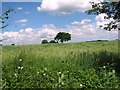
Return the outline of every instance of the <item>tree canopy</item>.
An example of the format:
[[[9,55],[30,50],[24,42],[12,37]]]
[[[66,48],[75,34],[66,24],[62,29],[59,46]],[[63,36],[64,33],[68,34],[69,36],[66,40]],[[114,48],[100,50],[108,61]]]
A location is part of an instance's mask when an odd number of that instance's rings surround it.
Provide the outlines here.
[[[54,41],[56,40],[52,40],[48,43],[58,43]]]
[[[120,30],[120,26],[119,28],[118,24],[120,21],[120,1],[118,2],[100,2],[98,3],[90,2],[92,6],[92,9],[86,11],[87,14],[90,15],[96,15],[104,13],[108,16],[103,17],[105,18],[103,19],[108,19],[113,18],[114,20],[107,24],[105,24],[107,25],[103,27],[104,26],[99,26],[102,27],[105,29],[109,31],[113,30],[111,29],[116,29]]]
[[[48,43],[48,42],[45,38],[43,41],[42,39],[42,44],[44,44]]]
[[[68,41],[71,40],[71,34],[63,32],[59,32],[54,39],[58,41],[56,42],[60,41],[62,44],[64,41]]]

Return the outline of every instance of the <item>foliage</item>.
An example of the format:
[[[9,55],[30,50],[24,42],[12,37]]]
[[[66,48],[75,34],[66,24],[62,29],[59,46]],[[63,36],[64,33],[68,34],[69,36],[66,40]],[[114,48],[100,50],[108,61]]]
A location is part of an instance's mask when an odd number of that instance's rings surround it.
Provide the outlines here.
[[[0,16],[0,23],[4,24],[2,26],[1,28],[0,26],[0,29],[2,29],[8,26],[8,24],[5,24],[5,19],[9,19],[10,17],[9,18],[9,13],[12,11],[14,11],[14,9],[10,9],[6,11]]]
[[[56,40],[52,40],[48,43],[58,43],[54,41]]]
[[[63,41],[67,41],[71,40],[71,34],[63,32],[59,32],[54,39],[58,41],[60,40],[61,43],[65,42]]]
[[[10,45],[14,45],[16,44],[12,44]]]
[[[48,43],[48,42],[45,38],[42,42],[42,44],[44,44]]]
[[[90,89],[99,88],[109,88],[107,89],[114,88],[120,88],[120,76],[119,78],[120,72],[118,71],[119,67],[118,46],[118,41],[98,42],[100,41],[97,42],[91,42],[71,43],[66,43],[38,45],[29,45],[3,46],[2,57],[3,57],[2,64],[2,87],[5,88],[84,88]]]
[[[103,13],[107,14],[108,15],[104,17],[104,19],[108,19],[112,18],[115,20],[110,22],[111,23],[106,24],[106,26],[104,26],[104,30],[105,29],[111,31],[111,29],[115,29],[119,28],[120,30],[120,27],[118,27],[118,22],[120,22],[120,1],[118,2],[100,2],[98,3],[90,2],[92,6],[92,9],[86,11],[86,12],[88,15],[91,14],[95,15],[93,14],[97,15]],[[103,26],[99,26],[102,27],[103,27]]]

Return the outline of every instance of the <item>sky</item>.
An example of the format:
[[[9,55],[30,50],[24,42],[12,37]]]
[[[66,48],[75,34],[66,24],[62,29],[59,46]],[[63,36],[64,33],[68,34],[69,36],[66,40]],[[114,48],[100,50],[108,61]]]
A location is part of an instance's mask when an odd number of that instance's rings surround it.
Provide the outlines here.
[[[13,44],[13,43],[17,45],[30,44],[40,44],[43,39],[47,39],[49,41],[54,39],[58,32],[66,32],[71,34],[71,41],[68,41],[68,43],[73,42],[79,42],[95,40],[100,40],[98,39],[107,40],[113,40],[118,39],[118,31],[116,30],[111,31],[107,31],[99,27],[99,26],[109,22],[113,20],[113,19],[108,20],[104,20],[104,16],[106,16],[106,14],[94,15],[88,15],[84,12],[87,10],[91,8],[91,6],[89,2],[91,0],[41,0],[34,2],[31,1],[33,0],[29,0],[29,2],[18,2],[13,0],[10,2],[8,2],[4,0],[4,2],[2,2],[2,13],[9,9],[14,9],[14,11],[9,14],[10,17],[6,22],[9,26],[4,29],[2,30],[4,31],[0,31],[0,39],[4,40],[3,41],[3,45],[9,45]]]

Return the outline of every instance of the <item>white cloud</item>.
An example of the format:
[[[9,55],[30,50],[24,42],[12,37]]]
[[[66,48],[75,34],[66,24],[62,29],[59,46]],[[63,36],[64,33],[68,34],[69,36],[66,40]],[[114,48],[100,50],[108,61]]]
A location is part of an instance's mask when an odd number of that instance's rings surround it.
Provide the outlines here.
[[[22,29],[18,32],[12,32],[14,31],[8,32],[4,32],[4,33],[0,35],[0,39],[3,39],[3,43],[4,45],[7,44],[11,45],[12,43],[17,44],[40,44],[43,39],[47,39],[48,41],[52,40],[56,36],[58,32],[67,32],[71,34],[72,38],[72,40],[68,42],[77,42],[89,40],[93,40],[102,39],[113,40],[118,38],[118,32],[116,31],[107,31],[100,28],[95,25],[97,24],[88,24],[80,26],[71,26],[71,25],[65,28],[66,29],[60,28],[59,28],[53,25],[54,24],[50,24],[48,25],[43,25],[43,27],[41,28],[30,28]]]
[[[25,31],[28,32],[32,32],[33,29],[31,28],[26,28]]]
[[[108,19],[104,19],[105,16],[108,16],[104,13],[102,14],[100,14],[96,16],[95,20],[97,21],[96,24],[97,26],[101,26],[105,27],[106,25],[104,24],[107,24],[111,22],[111,21],[115,21],[114,20],[113,18]]]
[[[17,22],[27,22],[29,20],[27,19],[21,19],[23,20],[14,21]]]
[[[97,15],[95,19],[95,20],[100,21],[104,21],[104,17],[106,16],[108,16],[104,13]]]
[[[22,7],[17,7],[18,10],[22,10]]]
[[[26,24],[21,24],[22,26],[26,26]]]
[[[25,14],[29,14],[31,12],[26,11],[28,12],[25,12]]]
[[[91,22],[91,20],[89,19],[83,19],[81,22],[75,21],[71,23],[71,24],[75,25],[74,24],[78,25],[85,24],[87,22]]]
[[[89,2],[91,1],[100,2],[96,0],[43,0],[41,6],[36,8],[38,9],[36,10],[40,11],[44,11],[56,13],[57,12],[63,14],[67,14],[74,13],[76,11],[85,12],[83,11],[87,10],[91,8],[91,6]],[[104,0],[100,0],[102,1]]]

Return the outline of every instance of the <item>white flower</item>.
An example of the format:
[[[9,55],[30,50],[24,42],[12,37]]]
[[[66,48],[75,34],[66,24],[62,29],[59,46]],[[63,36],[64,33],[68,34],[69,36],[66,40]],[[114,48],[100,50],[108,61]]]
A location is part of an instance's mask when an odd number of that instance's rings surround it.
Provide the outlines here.
[[[39,72],[36,73],[39,74]]]
[[[103,68],[106,68],[104,65]]]
[[[23,69],[23,67],[20,68]]]
[[[84,85],[80,84],[81,87]]]
[[[44,69],[47,71],[47,68]]]
[[[61,72],[58,73],[61,74]]]
[[[47,74],[44,73],[43,75],[45,76]]]
[[[17,78],[17,74],[13,74],[16,76]]]
[[[64,82],[61,83],[64,84]]]
[[[20,69],[20,66],[17,68]]]
[[[69,73],[69,71],[66,72]]]
[[[22,60],[23,59],[18,60],[21,62]]]
[[[54,79],[53,80],[54,82]]]

